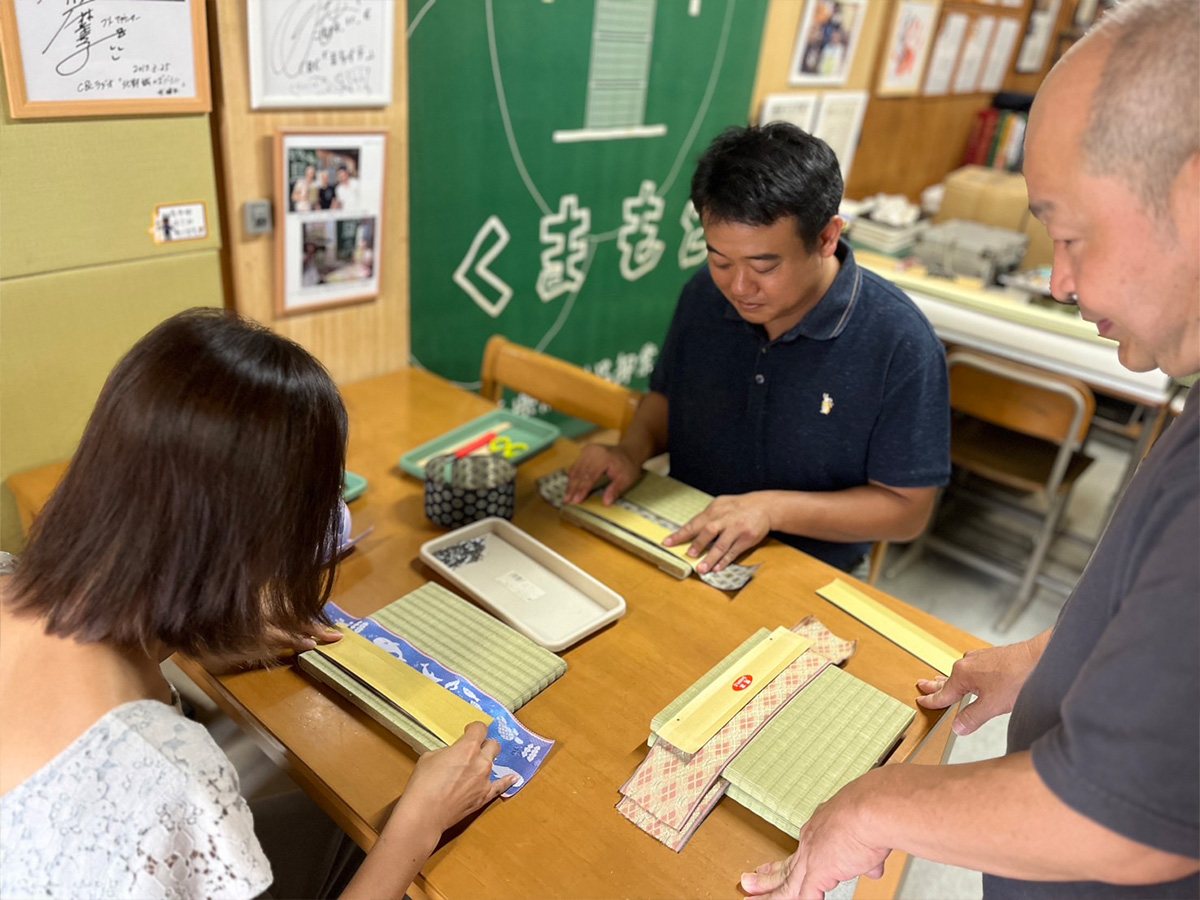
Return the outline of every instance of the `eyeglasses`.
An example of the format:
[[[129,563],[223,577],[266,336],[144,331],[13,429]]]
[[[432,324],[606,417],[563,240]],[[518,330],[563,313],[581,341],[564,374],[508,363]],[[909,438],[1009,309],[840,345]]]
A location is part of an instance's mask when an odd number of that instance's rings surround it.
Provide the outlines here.
[[[1069,292],[1066,296],[1061,298],[1057,296],[1051,295],[1051,299],[1058,304],[1066,306],[1077,306],[1079,302],[1078,294],[1075,292]]]

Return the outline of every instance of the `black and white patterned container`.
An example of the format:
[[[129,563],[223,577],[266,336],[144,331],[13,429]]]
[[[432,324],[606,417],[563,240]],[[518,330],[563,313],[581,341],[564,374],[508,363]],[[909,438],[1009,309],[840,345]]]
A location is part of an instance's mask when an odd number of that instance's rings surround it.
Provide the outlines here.
[[[456,528],[492,516],[511,519],[514,513],[516,468],[512,463],[497,456],[470,456],[455,458],[452,454],[432,458],[425,464],[425,511],[428,518],[436,524],[448,528]]]

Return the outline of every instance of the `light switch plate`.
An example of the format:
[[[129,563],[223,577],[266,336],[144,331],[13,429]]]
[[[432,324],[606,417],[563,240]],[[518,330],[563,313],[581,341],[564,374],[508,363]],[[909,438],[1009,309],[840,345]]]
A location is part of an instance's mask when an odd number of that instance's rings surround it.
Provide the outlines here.
[[[273,229],[272,210],[270,201],[264,199],[247,201],[244,205],[244,223],[246,234],[270,234]]]

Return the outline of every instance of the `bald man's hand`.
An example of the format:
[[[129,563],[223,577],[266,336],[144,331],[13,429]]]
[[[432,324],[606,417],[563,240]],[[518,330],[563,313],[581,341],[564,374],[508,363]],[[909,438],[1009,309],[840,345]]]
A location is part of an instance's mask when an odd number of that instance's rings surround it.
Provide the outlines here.
[[[1048,630],[1029,640],[1015,644],[971,651],[955,663],[950,676],[918,681],[917,686],[924,696],[917,697],[917,704],[929,709],[944,709],[956,703],[970,693],[978,698],[959,711],[951,727],[956,735],[969,735],[995,716],[1010,712],[1022,687],[1040,658],[1052,631]]]

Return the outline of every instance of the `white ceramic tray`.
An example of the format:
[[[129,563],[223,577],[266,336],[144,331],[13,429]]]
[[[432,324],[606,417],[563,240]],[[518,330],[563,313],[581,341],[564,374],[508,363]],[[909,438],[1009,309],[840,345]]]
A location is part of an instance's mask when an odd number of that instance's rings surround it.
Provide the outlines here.
[[[621,596],[505,519],[490,517],[450,532],[423,544],[419,554],[424,563],[519,632],[551,651],[561,651],[625,614],[626,603]]]

